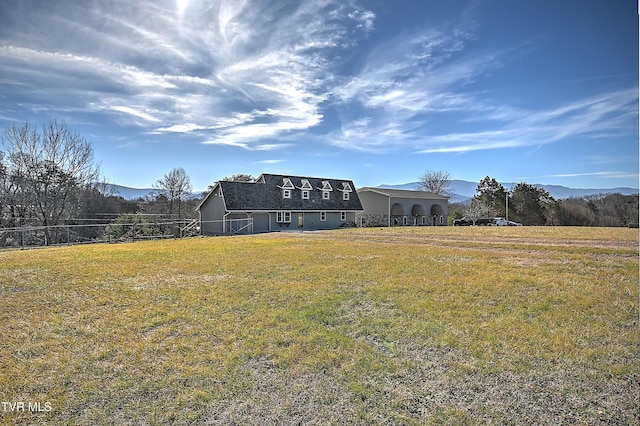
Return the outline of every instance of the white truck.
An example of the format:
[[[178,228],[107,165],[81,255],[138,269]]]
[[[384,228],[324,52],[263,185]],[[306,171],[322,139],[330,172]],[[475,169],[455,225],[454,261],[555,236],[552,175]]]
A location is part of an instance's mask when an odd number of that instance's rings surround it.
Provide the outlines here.
[[[521,225],[523,224],[512,221],[506,219],[501,217],[496,217],[494,220],[495,225],[498,226],[523,226]]]

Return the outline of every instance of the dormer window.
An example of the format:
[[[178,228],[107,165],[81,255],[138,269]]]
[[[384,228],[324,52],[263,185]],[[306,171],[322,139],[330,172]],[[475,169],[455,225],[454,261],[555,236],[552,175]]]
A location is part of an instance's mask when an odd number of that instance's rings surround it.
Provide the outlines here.
[[[313,188],[310,183],[308,179],[301,179],[301,186],[296,189],[301,189],[301,198],[307,201],[310,197],[310,192]]]
[[[342,188],[339,188],[338,191],[341,191],[343,196],[342,199],[345,200],[345,201],[350,199],[350,193],[353,192],[353,191],[349,183],[347,182],[343,182],[342,184]]]
[[[334,190],[329,182],[330,181],[322,181],[322,187],[320,188],[316,188],[322,191],[322,199],[325,200],[329,200],[330,198],[330,192]]]
[[[318,188],[321,189],[323,191],[332,191],[333,189],[329,182],[330,181],[322,181],[322,188]]]
[[[295,188],[290,179],[288,178],[283,178],[283,185],[278,187],[282,190],[282,197],[285,198],[291,198],[291,191]]]
[[[313,189],[308,179],[302,179],[301,182],[301,187],[298,189],[305,190],[311,190]]]

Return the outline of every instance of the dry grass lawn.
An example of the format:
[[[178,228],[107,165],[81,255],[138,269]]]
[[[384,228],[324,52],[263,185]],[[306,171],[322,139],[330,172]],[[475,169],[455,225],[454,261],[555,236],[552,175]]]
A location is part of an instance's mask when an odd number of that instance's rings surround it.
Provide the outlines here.
[[[638,231],[629,229],[557,228],[360,228],[311,233],[283,233],[0,252],[0,400],[0,421],[9,424],[475,424],[640,424],[640,367]]]

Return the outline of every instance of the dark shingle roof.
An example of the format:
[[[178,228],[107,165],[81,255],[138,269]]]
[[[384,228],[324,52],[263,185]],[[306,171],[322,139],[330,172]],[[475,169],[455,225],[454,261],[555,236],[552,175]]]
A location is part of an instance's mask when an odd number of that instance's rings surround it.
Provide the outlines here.
[[[266,210],[270,211],[289,210],[329,211],[333,210],[346,211],[363,210],[352,180],[348,180],[280,175],[263,174],[254,182],[233,182],[223,181],[219,182],[225,202],[227,211],[243,211]],[[285,178],[289,179],[295,188],[291,192],[291,198],[286,199],[282,197],[282,188]],[[303,184],[303,179],[307,180],[313,189],[309,192],[309,199],[302,199],[301,188]],[[328,181],[333,189],[328,200],[322,199],[323,181]],[[343,200],[343,183],[347,183],[351,189],[349,200]]]

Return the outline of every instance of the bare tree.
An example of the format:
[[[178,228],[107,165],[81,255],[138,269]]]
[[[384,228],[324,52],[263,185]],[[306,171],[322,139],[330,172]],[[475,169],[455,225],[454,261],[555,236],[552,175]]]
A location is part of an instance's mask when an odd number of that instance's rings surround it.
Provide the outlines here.
[[[449,196],[452,191],[450,176],[448,172],[440,170],[438,171],[428,171],[420,176],[418,186],[420,190],[429,192],[443,196]]]
[[[0,150],[0,226],[4,225],[3,224],[6,212],[5,211],[6,207],[10,207],[9,199],[7,190],[9,181],[7,173],[7,167],[4,162],[4,152]]]
[[[190,179],[186,172],[183,168],[174,168],[166,174],[154,184],[154,188],[167,198],[169,205],[169,213],[174,214],[174,207],[177,206],[178,216],[180,218],[182,214],[181,209],[182,202],[190,196],[193,190]]]
[[[477,198],[473,198],[470,204],[466,210],[466,216],[473,220],[473,224],[475,225],[477,220],[482,217],[487,217],[489,214],[490,208],[488,204],[484,200]]]
[[[9,126],[4,129],[2,145],[6,153],[3,187],[5,195],[10,195],[14,206],[20,206],[36,218],[42,226],[58,225],[73,209],[72,196],[79,189],[93,185],[99,177],[99,167],[95,164],[92,145],[76,132],[71,131],[65,123],[53,120],[42,126],[41,132],[27,123],[21,126]],[[50,244],[52,240],[51,229],[45,228],[45,244]]]

